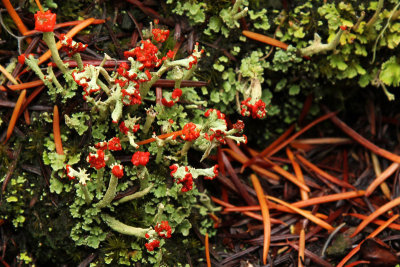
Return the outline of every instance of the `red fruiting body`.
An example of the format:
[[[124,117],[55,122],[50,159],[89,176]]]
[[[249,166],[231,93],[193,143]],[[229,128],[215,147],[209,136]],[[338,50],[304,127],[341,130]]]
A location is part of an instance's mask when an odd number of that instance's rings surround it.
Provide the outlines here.
[[[256,101],[255,104],[250,104],[251,98],[249,98],[247,99],[242,101],[241,104],[241,115],[244,116],[252,116],[252,118],[261,118],[265,117],[266,113],[266,104],[261,100]]]
[[[128,129],[130,128],[126,127],[125,122],[121,122],[119,126],[119,130],[124,134],[126,135],[130,130],[134,133],[135,133],[140,129],[140,125],[138,124],[134,125],[132,129]]]
[[[344,31],[348,30],[347,29],[347,26],[343,25],[339,27],[341,28],[340,29]]]
[[[173,178],[173,174],[177,171],[178,167],[176,164],[174,164],[169,167],[171,171],[170,174]]]
[[[70,175],[69,173],[70,171],[70,165],[66,165],[66,169],[67,175],[70,180],[75,179],[75,177]]]
[[[162,105],[163,105],[167,107],[172,107],[175,103],[175,102],[171,100],[169,101],[168,101],[164,98],[163,97],[161,101]]]
[[[80,52],[84,51],[87,47],[88,46],[87,44],[83,44],[79,42],[74,42],[71,37],[66,36],[65,34],[61,34],[60,36],[60,40],[62,45],[62,50],[66,52],[69,57],[70,55],[70,57],[79,52]]]
[[[149,152],[144,152],[138,151],[133,154],[131,161],[133,165],[137,166],[141,165],[144,166],[148,163],[150,154]]]
[[[204,177],[204,179],[208,180],[212,180],[217,177],[219,172],[218,171],[218,165],[217,163],[214,167],[213,172],[214,172],[214,176],[212,177]]]
[[[161,238],[170,238],[171,236],[171,232],[172,230],[170,226],[169,225],[168,221],[162,221],[161,224],[157,224],[154,228],[155,228],[155,230]]]
[[[212,141],[214,138],[219,142],[223,144],[226,144],[226,142],[225,138],[226,134],[222,131],[221,130],[217,130],[215,131],[211,129],[212,132],[214,132],[213,134],[209,135],[206,133],[204,134],[204,138],[210,141]]]
[[[238,120],[234,125],[233,123],[233,128],[239,131],[239,132],[243,131],[243,130],[245,126],[244,122],[242,120]]]
[[[183,187],[182,186],[181,192],[186,192],[192,190],[193,186],[193,178],[191,173],[186,173],[184,178],[180,179],[177,180],[177,184],[178,184],[182,183]]]
[[[105,150],[109,147],[107,147],[107,142],[103,141],[104,142],[100,142],[94,145],[96,149]]]
[[[182,94],[182,90],[179,88],[175,88],[173,92],[172,91],[172,96],[170,96],[174,99],[180,98]]]
[[[98,149],[97,152],[97,154],[89,153],[89,154],[86,160],[87,160],[88,163],[90,163],[90,167],[93,167],[97,169],[101,169],[101,168],[105,167],[105,161],[104,157],[105,155],[103,150]]]
[[[35,21],[35,30],[43,32],[51,32],[55,29],[54,28],[56,21],[56,14],[50,12],[52,11],[48,10],[45,12],[39,11],[34,15]]]
[[[80,79],[76,76],[81,73],[85,73],[85,70],[81,71],[74,70],[72,73],[72,76],[74,80],[78,85],[82,86],[85,93],[83,96],[83,97],[86,101],[86,97],[91,94],[100,90],[100,85],[99,87],[96,83],[94,87],[93,86],[93,84],[89,85],[89,83],[90,79],[88,77],[84,77]],[[91,85],[92,87],[90,87]]]
[[[149,251],[153,251],[154,249],[159,247],[160,241],[158,240],[152,240],[154,241],[145,244],[146,249]]]
[[[123,166],[121,164],[117,164],[113,166],[112,169],[112,174],[118,178],[118,179],[122,178],[124,174],[123,171]]]
[[[181,137],[186,141],[193,141],[197,139],[200,135],[200,131],[195,128],[197,127],[194,123],[190,122],[184,126],[182,130],[182,134]]]
[[[32,53],[27,56],[24,54],[19,55],[18,58],[18,62],[22,65],[24,65],[26,58],[27,58],[31,55],[33,55]]]
[[[167,57],[168,58],[173,59],[173,58],[175,54],[172,50],[169,50],[166,55]]]
[[[169,35],[169,30],[153,29],[152,28],[152,32],[154,40],[158,42],[165,42]]]
[[[122,101],[124,105],[135,105],[135,104],[139,105],[142,103],[141,99],[140,92],[138,89],[134,88],[129,88],[129,90],[125,89],[123,89],[121,90],[122,94]],[[128,82],[131,83],[131,82],[132,81]]]
[[[125,123],[123,122],[121,122],[119,126],[119,129],[122,133],[126,135],[129,131],[129,128],[125,126]]]
[[[141,40],[141,45],[130,51],[126,51],[125,50],[124,55],[126,58],[131,57],[136,57],[136,60],[142,63],[142,66],[138,69],[143,70],[141,69],[146,68],[148,69],[156,67],[160,65],[162,61],[161,60],[157,58],[158,48],[148,40]]]
[[[122,150],[121,143],[120,144],[120,139],[117,137],[113,137],[112,139],[108,141],[108,149],[113,151],[117,151]]]

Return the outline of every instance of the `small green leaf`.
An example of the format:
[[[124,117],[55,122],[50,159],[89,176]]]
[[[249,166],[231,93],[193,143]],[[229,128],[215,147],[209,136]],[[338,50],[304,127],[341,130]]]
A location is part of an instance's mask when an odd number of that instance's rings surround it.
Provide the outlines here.
[[[297,95],[300,91],[300,86],[298,85],[292,85],[289,89],[289,95]]]

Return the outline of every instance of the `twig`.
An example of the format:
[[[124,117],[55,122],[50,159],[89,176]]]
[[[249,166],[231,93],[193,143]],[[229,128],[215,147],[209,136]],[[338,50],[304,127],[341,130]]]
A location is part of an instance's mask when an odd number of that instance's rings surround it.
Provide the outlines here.
[[[374,14],[371,18],[366,24],[366,29],[370,28],[375,23],[379,16],[383,7],[384,1],[385,0],[379,0],[378,5],[377,3],[377,7]]]
[[[300,49],[300,53],[304,56],[311,56],[315,54],[322,53],[332,50],[336,48],[340,41],[340,39],[344,31],[340,28],[335,37],[330,43],[326,44],[322,44],[321,41],[321,37],[316,33],[315,33],[313,42],[310,46]]]

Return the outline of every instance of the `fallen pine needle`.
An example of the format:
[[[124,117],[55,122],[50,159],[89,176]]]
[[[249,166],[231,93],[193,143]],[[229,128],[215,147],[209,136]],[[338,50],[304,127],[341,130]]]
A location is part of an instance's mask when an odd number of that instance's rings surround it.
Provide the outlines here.
[[[355,189],[355,187],[348,183],[335,177],[324,171],[315,165],[310,162],[300,155],[296,155],[296,158],[300,160],[301,162],[302,163],[316,173],[320,175],[330,182],[335,184],[346,188]]]
[[[374,231],[369,235],[361,242],[354,248],[341,260],[337,266],[337,267],[341,267],[349,260],[359,251],[362,244],[366,239],[372,238],[379,234],[382,231],[395,220],[400,216],[397,214],[388,219],[383,225],[380,226]],[[354,232],[352,236],[349,237],[353,237],[354,236]]]
[[[352,140],[348,138],[333,137],[329,137],[327,138],[311,138],[307,139],[295,140],[290,143],[291,145],[300,144],[310,144],[314,145],[323,144],[347,144],[352,143]]]
[[[290,160],[294,171],[298,180],[304,184],[305,184],[305,182],[303,174],[299,164],[295,161],[293,152],[287,146],[286,151],[287,155],[289,159]],[[301,198],[302,200],[306,200],[309,199],[308,192],[300,188],[300,192]]]
[[[229,208],[235,208],[235,206],[229,203],[223,201],[217,198],[211,196],[212,201],[224,207]],[[246,211],[239,211],[251,218],[261,221],[263,221],[263,219],[261,215],[252,212]],[[280,224],[287,225],[286,223],[281,220],[272,218],[270,218],[270,222],[274,224]],[[259,207],[258,211],[260,209]]]
[[[391,161],[395,162],[400,163],[400,156],[392,153],[388,151],[377,146],[363,137],[338,118],[337,116],[332,116],[331,118],[332,122],[348,135],[363,146],[370,150],[374,153],[378,155],[388,159]]]
[[[8,127],[6,135],[6,138],[4,142],[5,144],[11,136],[13,131],[15,127],[16,122],[18,118],[19,114],[21,108],[26,95],[26,90],[23,90],[20,94],[17,101],[12,114]]]
[[[0,72],[2,72],[5,77],[15,85],[19,84],[18,83],[12,75],[1,65],[0,66]]]
[[[182,135],[182,131],[181,130],[179,131],[163,134],[156,137],[160,139],[165,139],[171,136],[175,135],[177,136]],[[150,143],[156,141],[156,138],[151,138],[141,141],[140,141],[135,144],[139,145],[142,145]]]
[[[289,144],[299,136],[317,124],[334,116],[335,116],[336,112],[332,112],[318,118],[304,127],[289,138],[285,141],[280,144],[267,154],[266,156],[270,156],[273,155],[279,151],[284,147]]]
[[[64,154],[63,149],[62,143],[60,130],[59,115],[58,106],[56,105],[54,105],[53,114],[53,131],[55,146],[57,154],[62,155]]]
[[[310,213],[298,208],[293,206],[293,205],[274,197],[270,196],[266,196],[268,199],[276,202],[291,209],[297,213],[308,219],[313,222],[325,229],[329,231],[333,231],[334,229],[334,227],[317,217]]]
[[[34,81],[23,83],[16,85],[9,85],[8,88],[13,91],[21,90],[36,87],[44,84],[42,80],[34,80]],[[2,85],[0,87],[1,92],[2,91],[6,91],[6,87]]]
[[[284,141],[293,131],[295,129],[295,125],[293,123],[284,133],[267,147],[261,152],[259,154],[254,156],[250,159],[243,163],[241,170],[242,173],[244,169],[253,164],[254,164],[258,156],[259,157],[263,157],[266,155],[273,149],[278,145]]]
[[[304,229],[301,229],[299,239],[298,259],[298,267],[303,267],[305,248],[305,233]]]
[[[365,192],[362,190],[358,190],[360,191],[353,191],[334,194],[317,197],[308,199],[309,200],[304,200],[293,203],[291,204],[296,207],[301,208],[313,205],[331,202],[353,198],[365,196]]]
[[[310,190],[308,186],[304,183],[298,179],[292,174],[285,170],[281,167],[273,162],[266,159],[264,159],[267,163],[272,164],[272,165],[271,169],[283,176],[285,178],[293,183],[299,187],[300,189],[305,191],[306,192],[310,192]]]
[[[250,168],[254,171],[261,175],[272,179],[276,181],[279,181],[280,179],[278,175],[269,171],[264,168],[260,167],[256,165],[250,165]],[[241,155],[237,153],[231,149],[222,149],[222,151],[226,152],[236,160],[240,162],[240,163],[244,163],[249,159],[245,156]]]
[[[366,197],[370,196],[377,186],[382,185],[383,182],[389,177],[399,168],[400,164],[395,162],[394,162],[383,172],[381,172],[379,167],[379,170],[375,170],[375,172],[377,176],[373,182],[369,185],[365,192]],[[386,187],[382,188],[382,190],[387,198],[390,199],[390,192],[388,192],[387,184],[385,182]],[[376,156],[374,153],[373,156],[374,154],[376,158]]]
[[[269,248],[270,244],[271,232],[271,226],[269,212],[268,206],[265,197],[263,190],[259,181],[255,174],[251,174],[251,178],[254,188],[256,192],[259,203],[260,204],[263,221],[264,234],[263,249],[263,264],[266,265]]]
[[[370,261],[362,260],[358,260],[360,261],[356,261],[349,264],[344,267],[352,267],[362,264],[366,264],[370,263]]]
[[[281,48],[285,50],[288,48],[288,44],[282,42],[270,37],[260,34],[245,30],[241,32],[243,33],[242,34],[247,37],[254,40],[265,43],[269,45]]]
[[[206,257],[207,267],[211,267],[210,255],[209,250],[209,237],[207,232],[205,235],[205,249]]]
[[[397,198],[391,201],[380,207],[372,213],[360,223],[354,232],[350,237],[354,237],[355,236],[363,229],[373,220],[385,212],[398,205],[400,205],[400,197]]]
[[[27,27],[26,27],[17,13],[13,7],[9,0],[2,0],[4,6],[6,7],[7,11],[13,20],[21,34],[23,34],[28,31]]]
[[[354,213],[346,213],[348,214],[343,214],[343,216],[350,216],[363,220],[367,218],[368,216],[360,214]],[[391,223],[388,227],[389,228],[396,230],[400,230],[400,224]],[[387,221],[382,220],[374,220],[370,222],[378,225],[382,225]]]

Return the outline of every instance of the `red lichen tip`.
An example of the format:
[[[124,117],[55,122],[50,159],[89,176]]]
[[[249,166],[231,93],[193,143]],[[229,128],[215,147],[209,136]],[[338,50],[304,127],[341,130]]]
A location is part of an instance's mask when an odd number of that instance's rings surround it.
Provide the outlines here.
[[[105,167],[105,155],[103,150],[98,149],[96,154],[90,152],[86,159],[89,164],[90,162],[90,167],[93,167],[97,169],[101,169],[101,168]]]
[[[124,175],[123,170],[123,166],[120,164],[115,164],[111,166],[112,168],[112,174],[118,178],[119,179],[121,179],[123,176]]]
[[[181,138],[185,140],[186,141],[193,141],[197,139],[200,135],[200,131],[198,130],[196,125],[194,123],[190,122],[183,127],[182,132]]]
[[[35,30],[43,32],[51,32],[55,29],[54,28],[56,21],[56,14],[50,12],[52,11],[48,10],[45,12],[39,11],[34,15],[35,21]]]
[[[108,141],[108,149],[113,151],[117,151],[122,150],[121,143],[120,144],[120,139],[117,137],[113,137],[112,139]]]
[[[172,230],[170,226],[169,225],[168,221],[162,221],[161,224],[157,224],[154,228],[155,228],[155,230],[161,238],[170,238],[171,236],[171,232]]]
[[[149,161],[150,152],[146,152],[138,151],[134,153],[131,160],[132,164],[136,166],[143,165],[141,166],[146,166]]]

